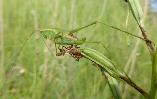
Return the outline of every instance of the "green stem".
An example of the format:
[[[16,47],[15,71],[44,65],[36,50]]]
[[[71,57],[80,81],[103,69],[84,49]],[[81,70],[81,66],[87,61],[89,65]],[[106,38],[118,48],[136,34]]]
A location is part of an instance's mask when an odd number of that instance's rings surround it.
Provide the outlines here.
[[[146,98],[144,99],[150,99],[148,98],[149,94],[148,93],[136,84],[126,75],[124,76],[120,76],[120,80],[121,79],[131,86],[139,92]]]
[[[151,99],[155,99],[157,88],[157,50],[153,53],[152,54],[152,73],[151,84],[151,88],[149,94],[149,98]]]

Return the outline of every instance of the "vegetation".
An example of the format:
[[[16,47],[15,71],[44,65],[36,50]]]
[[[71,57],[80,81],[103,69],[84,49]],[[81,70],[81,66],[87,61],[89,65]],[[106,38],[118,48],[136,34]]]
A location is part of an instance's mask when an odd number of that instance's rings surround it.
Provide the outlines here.
[[[147,7],[147,0],[142,4],[142,8],[131,0],[124,1],[120,0],[117,1],[113,0],[91,0],[90,2],[85,0],[68,0],[70,1],[62,0],[30,0],[26,1],[18,0],[13,1],[5,0],[4,3],[4,15],[3,19],[4,23],[5,60],[4,67],[1,67],[1,71],[4,71],[0,85],[0,96],[3,99],[16,99],[21,98],[28,99],[54,99],[58,98],[65,99],[87,99],[85,98],[94,99],[109,99],[113,98],[120,99],[122,98],[127,99],[143,99],[144,97],[148,99],[155,99],[156,86],[156,49],[154,45],[156,42],[155,25],[157,24],[150,20],[152,16],[146,14],[149,10]],[[81,31],[70,31],[70,33],[77,32],[77,35],[80,39],[75,42],[70,40],[70,43],[81,45],[79,57],[75,57],[74,53],[69,51],[68,53],[73,55],[74,59],[79,59],[79,62],[73,61],[75,60],[67,55],[62,55],[66,53],[61,53],[59,57],[56,56],[56,49],[61,52],[65,51],[59,47],[63,44],[62,40],[64,39],[65,45],[69,43],[69,39],[66,38],[65,34],[53,35],[55,39],[53,43],[51,40],[44,40],[40,34],[46,30],[41,31],[41,29],[50,28],[55,28],[55,33],[62,31],[68,31],[87,24],[94,20],[98,20],[110,25],[103,25],[99,24],[93,25],[87,28],[81,28]],[[80,55],[94,62],[93,68],[91,62],[85,59]],[[145,28],[150,33],[145,35]],[[58,47],[54,47],[55,43],[59,45]],[[142,41],[138,38],[143,36]],[[146,19],[144,27],[144,17]],[[143,15],[142,9],[144,9],[144,13]],[[32,30],[35,35],[32,35]],[[98,68],[97,71],[94,66]],[[152,73],[152,80],[150,79]],[[106,80],[102,79],[103,76]],[[129,87],[125,82],[130,85]],[[132,36],[129,36],[131,32]],[[85,47],[87,47],[93,48],[91,49]],[[133,36],[137,35],[137,37]]]

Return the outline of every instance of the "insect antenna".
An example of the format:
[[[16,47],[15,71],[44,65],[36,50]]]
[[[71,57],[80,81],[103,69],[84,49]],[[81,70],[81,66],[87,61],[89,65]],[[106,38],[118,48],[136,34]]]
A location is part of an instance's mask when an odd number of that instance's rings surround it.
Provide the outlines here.
[[[140,39],[146,41],[146,39],[142,37],[135,35],[127,31],[126,31],[114,26],[106,24],[106,23],[99,21],[95,21],[91,23],[86,25],[79,28],[74,29],[70,31],[68,31],[70,35],[71,34],[72,34],[84,29],[85,28],[89,27],[98,23],[109,27],[122,32],[123,33],[125,33],[129,35]]]
[[[127,31],[121,29],[117,27],[110,25],[107,24],[99,21],[96,21],[99,23],[112,28],[116,30],[118,30],[122,32],[123,33],[125,33],[129,35],[140,39],[145,41],[145,39],[139,36],[133,34]]]
[[[76,29],[72,29],[74,30],[69,31],[69,35],[71,33],[75,33],[83,29],[91,26],[96,24],[98,22],[95,21],[89,24]]]

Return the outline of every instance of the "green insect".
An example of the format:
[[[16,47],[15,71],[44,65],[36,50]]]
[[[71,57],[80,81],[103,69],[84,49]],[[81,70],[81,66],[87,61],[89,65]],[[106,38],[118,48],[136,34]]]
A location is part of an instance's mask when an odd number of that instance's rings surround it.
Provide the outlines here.
[[[97,23],[93,22],[89,24],[79,28],[73,30],[62,32],[64,31],[60,32],[59,30],[59,32],[54,29],[48,29],[40,30],[41,35],[46,39],[49,39],[54,41],[56,43],[54,44],[65,45],[81,45],[85,43],[86,39],[85,37],[81,38],[78,38],[76,35],[77,32],[90,26],[95,24]],[[66,33],[64,32],[68,32],[68,34]]]
[[[67,31],[67,30],[63,32],[64,31],[59,32],[55,30],[57,29],[48,29],[40,30],[42,36],[46,39],[55,40],[56,42],[54,43],[57,43],[61,45],[71,45],[73,44],[80,45],[84,43],[85,43],[86,39],[84,38],[77,38],[76,34],[77,32],[86,28],[90,26],[94,25],[98,23],[112,28],[120,31],[129,35],[140,39],[145,40],[145,39],[139,36],[133,34],[129,32],[125,31],[113,26],[106,24],[102,22],[96,21],[93,22],[89,24],[73,30]]]
[[[137,36],[129,32],[125,31],[113,26],[106,24],[102,22],[96,21],[95,21],[91,23],[86,25],[79,28],[77,28],[73,30],[67,31],[69,30],[61,31],[56,31],[59,29],[48,29],[40,30],[41,35],[45,38],[43,39],[48,39],[54,42],[56,47],[56,53],[58,53],[58,52],[58,48],[60,52],[59,53],[64,53],[60,55],[64,55],[65,51],[66,52],[63,48],[63,47],[68,46],[77,46],[81,45],[85,43],[97,43],[103,45],[103,47],[104,47],[103,43],[99,42],[87,42],[85,37],[81,38],[78,38],[76,34],[79,31],[91,26],[96,24],[99,23],[112,28],[120,31],[123,33],[125,33],[129,35],[140,39],[145,40],[144,38]]]
[[[83,26],[79,28],[74,29],[69,31],[70,30],[65,30],[58,28],[47,29],[39,30],[39,31],[41,35],[44,39],[50,39],[52,42],[53,40],[57,49],[57,46],[56,45],[60,46],[58,47],[58,49],[63,51],[63,50],[59,48],[61,45],[62,47],[66,46],[70,46],[68,45],[72,46],[74,45],[76,46],[81,45],[85,43],[95,43],[103,45],[103,47],[104,47],[103,43],[99,42],[100,41],[96,42],[87,42],[85,37],[81,38],[78,38],[76,35],[77,32],[84,29],[88,27],[96,24],[99,23],[112,28],[116,30],[121,31],[123,33],[125,33],[129,35],[140,39],[146,41],[144,38],[137,36],[129,32],[122,30],[121,29],[107,24],[99,21],[95,21],[87,25]],[[24,43],[23,45],[18,52],[16,56],[18,57],[26,44],[29,39],[30,38],[27,38]],[[29,37],[30,37],[35,33],[31,33]],[[56,51],[57,53],[57,50]]]
[[[72,45],[76,44],[74,45],[79,45],[83,44],[86,40],[85,36],[84,38],[80,38],[74,37],[69,34],[67,35],[62,35],[64,34],[60,32],[56,33],[58,32],[55,32],[55,30],[47,29],[45,30],[40,31],[42,36],[46,39],[49,39],[54,41],[56,43],[54,44],[63,45]]]
[[[63,45],[81,45],[85,43],[86,39],[84,36],[84,38],[76,39],[78,40],[73,40],[69,38],[67,38],[60,36],[61,37],[57,38],[54,40],[56,44]]]

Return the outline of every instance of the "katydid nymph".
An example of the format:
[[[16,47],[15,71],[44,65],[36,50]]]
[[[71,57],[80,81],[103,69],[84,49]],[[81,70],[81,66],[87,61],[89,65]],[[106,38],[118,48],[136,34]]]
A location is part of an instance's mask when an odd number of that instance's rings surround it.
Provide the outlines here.
[[[70,34],[66,35],[62,35],[64,34],[62,32],[56,33],[52,30],[50,29],[46,29],[48,30],[42,30],[40,31],[42,36],[46,39],[54,40],[55,44],[62,45],[76,45],[74,44],[79,45],[80,45],[84,43],[86,40],[86,38],[80,38],[80,39],[76,37],[71,36]]]
[[[133,34],[129,32],[125,31],[113,26],[107,24],[99,21],[95,21],[91,23],[86,25],[79,28],[78,28],[68,31],[62,32],[64,31],[60,32],[57,32],[53,29],[48,29],[40,30],[41,35],[46,39],[49,39],[54,41],[56,47],[56,45],[59,45],[58,49],[61,51],[63,51],[61,47],[60,49],[60,46],[70,46],[68,45],[73,46],[73,45],[77,46],[81,45],[85,43],[101,43],[99,42],[87,42],[85,37],[81,38],[78,38],[76,35],[77,32],[91,26],[96,24],[98,23],[112,28],[127,34],[134,37],[138,38],[142,40],[146,40],[145,39],[139,36]],[[102,42],[101,45],[103,44]],[[56,51],[57,53],[57,48]]]
[[[39,30],[39,31],[41,35],[44,39],[49,39],[53,41],[54,41],[55,45],[59,45],[60,46],[58,47],[63,46],[61,47],[69,45],[71,46],[75,45],[76,46],[83,44],[87,42],[86,39],[87,38],[78,38],[76,35],[77,32],[91,26],[96,24],[99,23],[112,28],[116,30],[121,31],[123,33],[125,33],[131,36],[138,38],[142,40],[146,40],[144,38],[137,36],[129,32],[122,30],[121,29],[107,24],[99,21],[95,21],[91,23],[86,25],[79,28],[78,28],[71,30],[67,30],[58,28],[44,29]],[[22,46],[16,56],[19,57],[21,52],[29,39],[30,38],[27,38]],[[61,49],[63,48],[59,48],[59,50],[62,50],[60,51],[65,52]],[[30,37],[35,33],[30,33],[32,34],[28,37]],[[94,43],[100,44],[100,42],[96,42]],[[101,44],[103,44],[102,42]]]
[[[98,23],[112,28],[127,34],[134,37],[138,38],[142,40],[144,40],[146,39],[139,36],[133,34],[124,30],[121,30],[121,29],[107,24],[99,21],[95,21],[91,23],[82,27],[68,31],[65,31],[69,33],[67,35],[63,34],[66,32],[56,32],[52,29],[48,29],[40,30],[40,31],[42,35],[45,39],[52,39],[50,40],[55,39],[53,40],[57,39],[61,39],[57,42],[60,44],[63,45],[69,45],[73,44],[80,45],[84,43],[86,39],[84,38],[78,39],[76,35],[75,34],[79,31],[84,29],[90,26],[94,25]],[[61,42],[59,41],[64,40]],[[72,41],[74,42],[71,42]]]
[[[50,29],[45,29],[47,30],[42,30],[40,31],[42,36],[46,39],[48,39],[54,42],[55,43],[56,51],[56,55],[59,56],[64,55],[65,52],[63,51],[63,47],[67,46],[71,46],[75,45],[75,46],[83,44],[86,40],[86,38],[78,38],[75,36],[71,34],[66,34],[68,35],[63,34],[63,32],[59,32],[57,33]],[[58,52],[59,49],[60,52]],[[58,44],[58,48],[57,46]],[[61,45],[61,49],[60,47]]]

